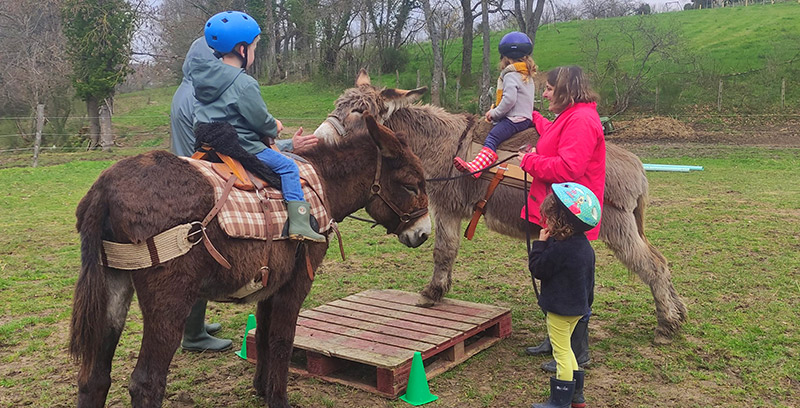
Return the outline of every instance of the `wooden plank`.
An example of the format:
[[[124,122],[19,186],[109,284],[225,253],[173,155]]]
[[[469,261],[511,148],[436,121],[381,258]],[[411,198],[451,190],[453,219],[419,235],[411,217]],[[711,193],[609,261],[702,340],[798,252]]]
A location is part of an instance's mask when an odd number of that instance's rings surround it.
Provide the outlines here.
[[[401,337],[413,336],[413,338],[419,341],[436,345],[441,344],[449,340],[449,337],[409,330],[402,328],[393,327],[378,323],[369,322],[322,312],[312,308],[301,313],[300,317],[333,323],[345,327],[352,328],[381,333],[394,336]]]
[[[411,330],[422,333],[427,333],[450,338],[459,335],[461,331],[437,327],[433,327],[428,325],[412,322],[405,321],[397,318],[384,317],[355,310],[344,309],[326,304],[314,308],[314,310],[327,313],[334,314],[368,322],[373,322],[382,324],[391,327],[401,328]],[[304,312],[300,313],[302,317]]]
[[[442,310],[419,307],[414,305],[410,305],[355,295],[351,295],[342,299],[342,300],[360,304],[371,305],[388,309],[397,310],[421,315],[441,319],[475,324],[479,324],[485,322],[485,318],[464,314],[460,314]]]
[[[510,309],[491,305],[486,305],[453,299],[445,298],[442,301],[427,309],[434,310],[439,310],[453,313],[481,317],[487,319],[491,319],[501,315]],[[367,290],[356,295],[366,297],[411,305],[415,305],[419,295],[408,292],[396,290]]]
[[[301,326],[296,328],[295,346],[316,352],[326,356],[333,356],[374,366],[389,368],[396,367],[413,356],[413,352],[407,349],[348,337],[307,328]]]
[[[382,333],[341,326],[324,321],[298,317],[297,325],[311,329],[330,332],[342,336],[351,337],[378,343],[391,345],[407,349],[411,351],[425,351],[437,345],[416,340],[411,336],[395,336]]]
[[[340,300],[336,300],[329,303],[329,305],[347,309],[355,310],[380,316],[391,317],[410,322],[414,322],[432,326],[446,328],[463,332],[474,328],[475,324],[457,322],[406,312],[367,305],[353,303]]]

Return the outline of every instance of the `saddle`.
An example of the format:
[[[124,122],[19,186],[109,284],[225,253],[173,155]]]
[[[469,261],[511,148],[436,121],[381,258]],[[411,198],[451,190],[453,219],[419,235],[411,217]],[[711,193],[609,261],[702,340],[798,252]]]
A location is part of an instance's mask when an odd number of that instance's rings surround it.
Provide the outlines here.
[[[183,158],[199,170],[212,185],[215,191],[215,200],[219,202],[225,199],[217,216],[219,224],[227,235],[234,238],[266,240],[282,240],[288,238],[288,214],[281,190],[246,170],[240,161],[212,149],[205,148],[195,153],[191,158]],[[301,185],[305,197],[311,207],[311,227],[324,234],[330,227],[331,219],[324,205],[325,201],[322,185],[313,167],[307,162],[296,160],[300,173]],[[232,180],[233,186],[225,197],[226,185]],[[269,225],[280,226],[270,230]]]
[[[492,167],[481,174],[480,178],[490,180],[485,196],[475,204],[472,218],[464,233],[464,237],[469,240],[473,238],[478,221],[485,212],[485,207],[497,187],[500,183],[523,190],[526,173],[519,166],[519,161],[515,158],[498,166]],[[534,147],[539,136],[533,127],[517,133],[499,145],[496,152],[500,161],[517,155],[521,147],[530,145]],[[482,148],[492,124],[485,121],[480,121],[470,130],[471,134],[467,144],[465,157],[475,157]]]

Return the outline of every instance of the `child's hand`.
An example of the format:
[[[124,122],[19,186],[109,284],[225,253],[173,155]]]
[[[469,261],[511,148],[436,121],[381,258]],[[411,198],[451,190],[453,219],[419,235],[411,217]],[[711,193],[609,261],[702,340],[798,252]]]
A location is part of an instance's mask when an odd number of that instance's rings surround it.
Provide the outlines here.
[[[491,110],[490,110],[485,113],[485,117],[486,121],[491,122],[492,120]]]
[[[276,119],[277,131],[279,134],[282,130],[283,131],[284,128],[281,121]]]
[[[539,240],[542,241],[546,241],[549,237],[550,236],[549,229],[545,228],[542,228],[539,233]]]

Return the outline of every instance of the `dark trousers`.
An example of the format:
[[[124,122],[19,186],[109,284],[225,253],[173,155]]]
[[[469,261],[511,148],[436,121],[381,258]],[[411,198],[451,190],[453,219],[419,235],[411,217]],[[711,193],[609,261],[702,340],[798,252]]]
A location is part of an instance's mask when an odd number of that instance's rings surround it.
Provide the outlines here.
[[[532,120],[526,119],[520,122],[516,123],[507,118],[504,118],[497,123],[496,123],[490,131],[485,141],[484,146],[489,148],[496,152],[498,146],[503,142],[515,134],[528,128],[531,126]]]

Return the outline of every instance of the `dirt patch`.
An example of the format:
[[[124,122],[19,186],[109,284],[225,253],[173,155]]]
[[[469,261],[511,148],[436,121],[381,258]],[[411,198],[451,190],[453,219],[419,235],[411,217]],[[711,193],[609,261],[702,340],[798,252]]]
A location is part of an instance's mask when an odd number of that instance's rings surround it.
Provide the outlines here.
[[[649,141],[669,141],[673,142],[682,141],[697,141],[698,137],[691,127],[675,119],[667,117],[652,117],[625,121],[614,121],[614,131],[607,136],[607,139],[611,141],[624,142]]]
[[[790,116],[768,115],[755,115],[751,116],[707,117],[694,117],[692,123],[687,123],[674,118],[658,116],[628,120],[613,120],[614,131],[606,136],[606,140],[620,144],[653,143],[687,143],[767,146],[800,147],[800,119]]]

